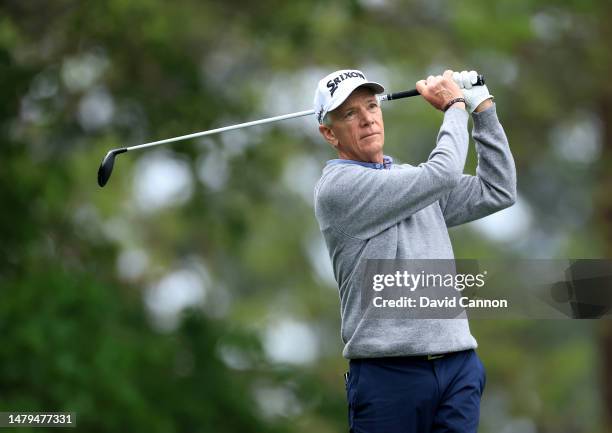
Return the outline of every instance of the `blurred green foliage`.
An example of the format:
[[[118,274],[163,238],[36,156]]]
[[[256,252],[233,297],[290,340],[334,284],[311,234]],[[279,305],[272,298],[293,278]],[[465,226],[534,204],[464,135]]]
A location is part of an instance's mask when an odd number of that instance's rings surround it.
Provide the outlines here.
[[[94,183],[98,164],[106,150],[310,107],[315,81],[330,70],[358,66],[392,90],[410,89],[418,79],[445,69],[475,69],[485,74],[517,161],[523,226],[498,241],[472,224],[451,231],[457,257],[602,257],[612,253],[612,205],[609,194],[612,140],[612,87],[609,82],[611,5],[605,1],[472,1],[466,2],[369,0],[332,2],[314,1],[188,1],[114,0],[103,2],[5,0],[0,5],[0,204],[0,410],[75,411],[82,431],[329,432],[347,430],[337,291],[326,267],[323,245],[312,211],[312,187],[324,162],[334,155],[317,135],[314,120],[292,121],[119,157],[112,179],[103,191]],[[471,324],[488,372],[481,431],[603,432],[612,429],[606,396],[612,360],[605,357],[610,325],[585,321],[476,321]],[[442,117],[421,100],[411,99],[385,106],[386,151],[401,161],[419,163],[432,147]],[[205,299],[185,310],[175,327],[160,320],[146,305],[165,277],[183,269],[198,276]],[[314,353],[302,363],[275,356],[270,340],[301,348],[290,334],[279,342],[270,336],[288,322],[315,338]],[[159,203],[146,194],[160,193],[181,176],[187,177]],[[160,162],[183,168],[177,173],[147,171]],[[477,160],[472,150],[467,170],[473,171]]]

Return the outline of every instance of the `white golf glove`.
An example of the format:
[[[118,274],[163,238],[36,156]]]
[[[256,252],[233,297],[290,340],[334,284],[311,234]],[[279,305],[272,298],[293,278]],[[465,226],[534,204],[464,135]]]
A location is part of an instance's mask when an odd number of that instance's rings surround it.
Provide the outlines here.
[[[473,113],[476,108],[484,101],[487,99],[493,99],[493,95],[490,95],[486,85],[475,86],[478,75],[476,71],[453,72],[453,79],[458,85],[462,89],[464,97],[466,101],[466,107],[469,113]]]

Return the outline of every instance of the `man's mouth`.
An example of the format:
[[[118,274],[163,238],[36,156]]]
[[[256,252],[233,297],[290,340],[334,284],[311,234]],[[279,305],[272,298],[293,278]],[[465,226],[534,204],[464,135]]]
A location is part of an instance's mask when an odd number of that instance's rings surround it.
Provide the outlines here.
[[[367,134],[361,137],[361,139],[364,139],[377,135],[381,134],[377,132],[373,132],[368,134]]]

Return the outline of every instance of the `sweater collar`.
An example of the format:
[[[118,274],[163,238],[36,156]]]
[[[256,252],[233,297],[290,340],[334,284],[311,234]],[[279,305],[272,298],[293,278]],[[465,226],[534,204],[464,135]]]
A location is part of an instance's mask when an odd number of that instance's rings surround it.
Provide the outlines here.
[[[384,154],[383,159],[383,163],[378,163],[359,161],[343,159],[334,159],[327,161],[326,165],[347,164],[353,164],[358,165],[369,168],[376,169],[391,169],[393,164],[393,158]]]

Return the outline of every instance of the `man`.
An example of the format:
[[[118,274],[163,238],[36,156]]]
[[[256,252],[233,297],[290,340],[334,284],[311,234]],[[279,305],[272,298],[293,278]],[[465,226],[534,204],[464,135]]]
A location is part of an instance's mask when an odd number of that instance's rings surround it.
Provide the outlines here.
[[[494,104],[486,86],[473,86],[477,75],[475,71],[456,73],[449,70],[416,83],[416,88],[425,100],[444,114],[436,145],[427,161],[416,166],[394,164],[392,158],[383,154],[384,138],[383,116],[376,95],[385,91],[380,84],[368,81],[360,70],[339,70],[321,79],[315,93],[315,111],[318,117],[320,133],[338,153],[338,159],[328,161],[315,188],[315,213],[328,248],[340,294],[342,323],[343,356],[349,359],[350,370],[346,378],[350,430],[359,433],[385,432],[477,432],[480,402],[485,383],[485,370],[475,351],[477,344],[470,331],[467,319],[425,319],[375,318],[362,310],[358,268],[366,259],[454,259],[447,228],[480,218],[512,205],[516,196],[516,178],[514,162]],[[473,133],[479,160],[476,177],[463,174],[469,141],[467,126],[470,113],[474,122]]]

